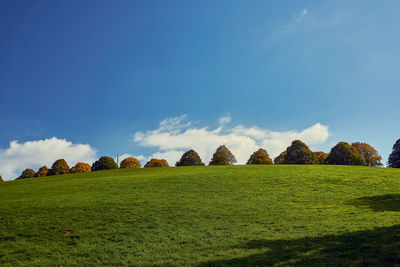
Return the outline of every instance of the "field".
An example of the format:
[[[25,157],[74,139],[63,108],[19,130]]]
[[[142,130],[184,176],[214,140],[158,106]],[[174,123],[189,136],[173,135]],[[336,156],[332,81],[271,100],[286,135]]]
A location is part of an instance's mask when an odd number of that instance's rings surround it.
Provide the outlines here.
[[[277,165],[273,166],[231,166],[125,169],[20,180],[0,184],[0,264],[12,266],[19,265],[127,265],[146,266],[189,265],[193,266],[238,265],[296,265],[333,266],[384,265],[393,266],[400,263],[400,169],[390,169],[366,167]]]

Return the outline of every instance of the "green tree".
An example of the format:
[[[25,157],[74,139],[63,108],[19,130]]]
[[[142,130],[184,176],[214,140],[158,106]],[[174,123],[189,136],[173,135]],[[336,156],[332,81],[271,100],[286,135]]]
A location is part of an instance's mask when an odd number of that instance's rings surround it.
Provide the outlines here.
[[[286,151],[287,153],[285,157],[285,161],[289,164],[314,164],[317,162],[316,158],[314,154],[308,147],[306,144],[299,140],[296,140],[292,142],[292,143],[287,149]]]
[[[247,165],[251,165],[266,164],[272,164],[272,160],[269,156],[268,152],[265,149],[261,148],[260,148],[252,154],[247,162]]]
[[[316,159],[316,164],[325,164],[326,158],[330,155],[322,151],[317,151],[319,152],[313,152]]]
[[[32,169],[26,168],[28,169],[25,169],[22,173],[17,179],[33,178],[35,176],[36,172]]]
[[[93,170],[91,171],[96,171],[110,169],[117,169],[118,167],[113,158],[104,156],[102,157],[94,163],[93,162],[91,169]]]
[[[286,159],[285,161],[285,157],[287,153],[288,152],[284,151],[282,152],[281,152],[278,156],[274,158],[274,164],[287,164]]]
[[[204,164],[201,160],[200,156],[198,154],[195,150],[191,149],[183,154],[181,158],[178,162],[176,162],[175,166],[204,166]]]
[[[392,152],[389,157],[388,162],[388,167],[395,168],[400,168],[400,139],[398,140],[397,140],[392,149]]]
[[[235,157],[228,148],[224,145],[218,147],[211,160],[209,163],[209,165],[231,165],[237,162]]]
[[[58,159],[53,163],[52,168],[48,171],[47,176],[58,175],[66,174],[70,173],[70,168],[67,163],[64,159]]]
[[[357,149],[346,142],[339,142],[337,145],[332,148],[329,155],[326,160],[327,164],[340,165],[364,165],[367,163],[366,162],[363,156],[359,153]]]

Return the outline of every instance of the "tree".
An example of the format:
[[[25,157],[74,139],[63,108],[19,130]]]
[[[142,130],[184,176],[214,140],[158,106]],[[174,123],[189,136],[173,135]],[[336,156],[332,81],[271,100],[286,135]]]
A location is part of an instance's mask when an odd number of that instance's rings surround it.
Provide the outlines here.
[[[144,167],[146,168],[149,167],[169,167],[168,162],[164,159],[157,159],[153,158],[148,162],[146,163]]]
[[[59,159],[53,163],[52,168],[48,171],[47,176],[58,175],[66,174],[70,173],[70,168],[67,163],[64,159]]]
[[[209,163],[209,165],[231,165],[237,162],[235,157],[228,148],[224,145],[218,147],[211,160]]]
[[[36,174],[34,170],[32,169],[26,168],[28,169],[25,169],[22,173],[17,179],[33,178],[35,175]]]
[[[3,179],[1,175],[0,176],[0,182],[3,182]]]
[[[326,158],[330,155],[322,151],[317,151],[319,152],[313,152],[316,159],[316,164],[325,164],[325,162]]]
[[[202,166],[206,165],[202,162],[200,157],[197,152],[191,149],[183,154],[181,158],[178,162],[176,162],[175,166]]]
[[[289,164],[315,164],[317,160],[315,156],[311,150],[310,150],[306,144],[299,140],[296,140],[292,142],[292,143],[286,150],[287,154],[285,156],[285,161]]]
[[[287,153],[288,152],[284,151],[279,154],[281,155],[279,155],[275,158],[274,159],[274,164],[287,164],[286,159],[285,161],[285,157]]]
[[[382,158],[378,153],[373,147],[366,143],[355,142],[355,143],[350,144],[357,149],[359,153],[363,156],[366,162],[366,166],[383,166],[383,164],[381,162]]]
[[[337,145],[332,148],[329,155],[326,160],[327,164],[340,165],[364,165],[367,163],[366,162],[363,156],[359,153],[357,149],[346,142],[339,142]]]
[[[141,162],[137,159],[133,157],[130,157],[123,160],[120,165],[120,168],[141,168]]]
[[[71,168],[70,172],[72,173],[76,173],[91,172],[91,166],[89,164],[82,162],[78,162],[75,166]]]
[[[109,157],[104,156],[102,157],[94,163],[93,162],[91,169],[93,170],[91,171],[96,171],[110,169],[117,169],[118,167],[118,166],[113,159]]]
[[[246,164],[248,165],[259,164],[272,164],[272,160],[269,156],[268,152],[265,149],[261,148],[260,148],[252,154]]]
[[[392,152],[389,157],[388,162],[388,167],[395,168],[400,168],[400,139],[398,140],[397,140],[392,149]]]
[[[38,172],[36,173],[35,177],[42,177],[47,176],[48,172],[49,172],[49,168],[46,167],[48,166],[41,166],[43,167],[39,168]]]

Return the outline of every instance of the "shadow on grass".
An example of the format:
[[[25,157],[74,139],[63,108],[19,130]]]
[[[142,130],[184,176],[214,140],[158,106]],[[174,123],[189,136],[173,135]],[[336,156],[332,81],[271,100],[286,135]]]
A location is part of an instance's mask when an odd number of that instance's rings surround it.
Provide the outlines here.
[[[394,266],[400,263],[400,224],[392,227],[378,228],[372,230],[360,231],[338,235],[330,235],[319,237],[307,237],[291,240],[251,240],[235,248],[244,249],[261,249],[265,251],[263,252],[240,258],[226,259],[204,262],[198,266],[259,266],[282,265],[324,266],[358,266],[362,265],[385,266]]]
[[[359,207],[367,207],[375,211],[380,211],[378,212],[387,211],[400,211],[400,194],[388,194],[386,195],[382,195],[367,197],[357,198],[346,202],[346,204],[353,205]]]

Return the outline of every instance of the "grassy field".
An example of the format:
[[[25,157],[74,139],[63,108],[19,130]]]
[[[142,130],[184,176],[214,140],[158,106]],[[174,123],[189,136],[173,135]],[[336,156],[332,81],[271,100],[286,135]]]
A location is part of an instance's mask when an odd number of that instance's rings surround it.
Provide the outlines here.
[[[392,266],[400,263],[400,169],[338,166],[227,166],[131,169],[115,170],[20,180],[0,184],[0,264],[12,266],[19,265],[154,265],[158,266],[175,265],[209,266],[220,265],[298,265],[333,266],[383,265]]]

